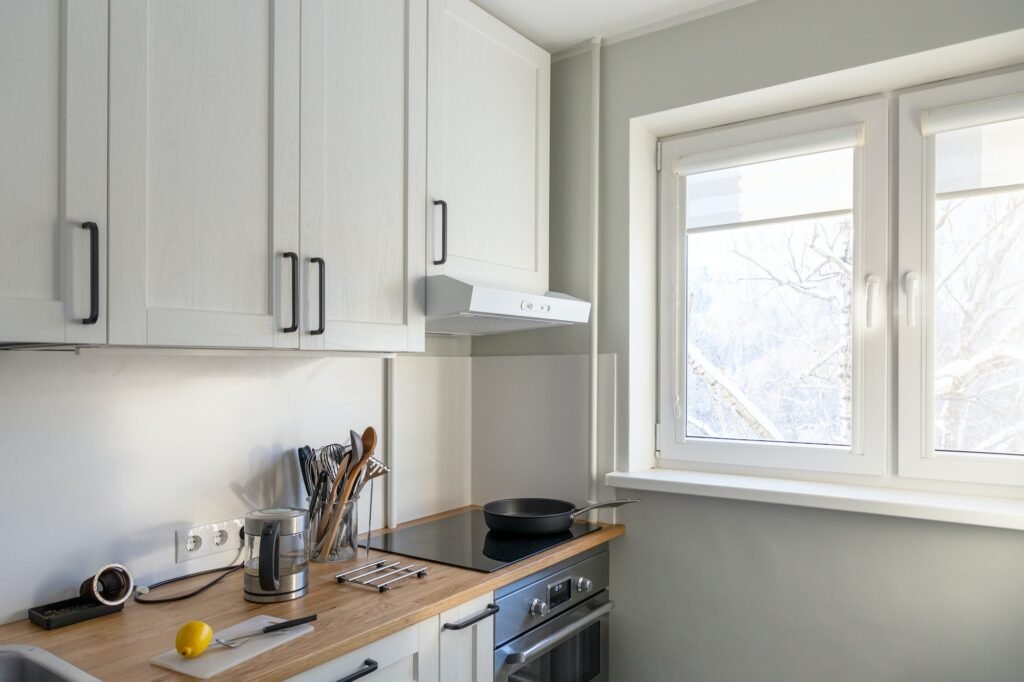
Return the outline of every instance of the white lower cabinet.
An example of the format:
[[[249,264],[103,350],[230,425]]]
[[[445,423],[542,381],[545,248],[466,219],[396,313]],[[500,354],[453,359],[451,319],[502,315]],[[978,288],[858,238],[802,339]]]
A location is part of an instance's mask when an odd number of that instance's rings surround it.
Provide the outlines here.
[[[434,617],[393,634],[291,678],[295,682],[339,682],[343,680],[365,680],[369,682],[439,682],[438,650],[439,636],[439,619]]]
[[[353,682],[360,679],[369,682],[484,682],[493,679],[494,618],[493,593],[488,593],[450,609],[437,616],[416,624],[291,678],[292,682]]]
[[[440,680],[447,682],[482,682],[493,679],[494,637],[494,620],[493,593],[488,593],[441,613],[440,649]]]

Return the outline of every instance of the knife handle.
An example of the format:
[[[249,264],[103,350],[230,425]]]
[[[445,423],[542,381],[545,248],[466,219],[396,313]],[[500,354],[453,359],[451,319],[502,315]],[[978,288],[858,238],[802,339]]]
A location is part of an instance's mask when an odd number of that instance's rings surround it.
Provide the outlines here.
[[[317,620],[317,614],[312,614],[312,615],[295,619],[284,621],[264,627],[262,631],[264,633],[269,633],[286,629]]]

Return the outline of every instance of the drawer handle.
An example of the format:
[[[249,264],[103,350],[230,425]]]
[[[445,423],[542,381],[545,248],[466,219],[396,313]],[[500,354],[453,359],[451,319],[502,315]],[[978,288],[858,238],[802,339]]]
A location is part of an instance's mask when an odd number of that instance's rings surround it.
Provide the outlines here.
[[[478,614],[457,623],[445,623],[442,629],[456,631],[464,629],[498,613],[501,608],[495,604],[489,604],[485,610]]]
[[[448,209],[446,201],[442,200],[436,200],[432,203],[436,206],[440,204],[442,211],[442,255],[440,260],[434,260],[433,265],[442,265],[446,263],[448,256]]]
[[[319,326],[310,332],[311,335],[322,335],[325,331],[325,262],[323,258],[316,257],[309,259],[313,263],[319,265]]]
[[[284,252],[283,257],[291,261],[291,289],[292,324],[282,329],[283,333],[292,333],[298,330],[299,283],[299,270],[298,255],[294,252]]]
[[[372,659],[364,659],[363,668],[337,681],[338,682],[353,682],[358,679],[362,678],[371,674],[378,669],[378,662]]]
[[[81,228],[89,231],[90,235],[90,315],[82,320],[82,325],[93,325],[97,323],[99,314],[99,232],[97,222],[86,222],[81,224]]]

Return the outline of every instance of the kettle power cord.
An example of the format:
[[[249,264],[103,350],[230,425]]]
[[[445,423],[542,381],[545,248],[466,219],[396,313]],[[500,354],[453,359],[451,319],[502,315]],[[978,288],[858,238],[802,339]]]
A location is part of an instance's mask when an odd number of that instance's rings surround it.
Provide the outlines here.
[[[217,584],[233,572],[243,567],[245,563],[239,563],[224,567],[209,569],[160,581],[148,586],[138,586],[133,599],[138,603],[143,604],[157,604],[181,601],[196,596]],[[143,599],[139,597],[166,585],[216,572],[221,572],[219,576],[190,592],[170,597]],[[241,556],[241,549],[235,559]]]

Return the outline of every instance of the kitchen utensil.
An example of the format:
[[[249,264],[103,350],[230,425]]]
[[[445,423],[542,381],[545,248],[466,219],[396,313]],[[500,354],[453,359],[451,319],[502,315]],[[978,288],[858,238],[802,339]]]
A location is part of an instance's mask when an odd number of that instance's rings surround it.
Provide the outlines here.
[[[108,564],[100,569],[95,575],[83,581],[80,587],[80,597],[92,599],[101,604],[108,606],[117,606],[126,602],[131,596],[134,589],[134,582],[132,576],[126,567],[119,564]]]
[[[296,599],[306,594],[308,587],[308,539],[307,535],[309,520],[307,510],[290,508],[270,508],[247,513],[245,520],[246,556],[244,563],[244,599],[255,602],[275,602]]]
[[[372,522],[374,487],[373,480],[378,477],[389,473],[390,469],[375,457],[371,457],[366,466],[363,470],[361,478],[357,484],[355,496],[359,497],[364,486],[368,482],[371,488],[370,493],[366,544],[367,558],[369,558],[372,536]]]
[[[120,611],[124,609],[124,604],[131,596],[134,590],[134,581],[128,569],[119,564],[108,564],[81,583],[78,597],[33,607],[28,610],[28,617],[30,621],[43,628],[49,630]]]
[[[299,466],[307,496],[312,494],[311,486],[315,483],[315,477],[311,475],[308,461],[312,453],[310,446],[303,446],[297,449],[297,454],[299,462]]]
[[[341,526],[341,518],[346,508],[346,503],[350,501],[356,481],[367,462],[372,456],[377,440],[375,429],[371,426],[366,429],[361,437],[353,431],[351,432],[352,444],[352,458],[358,461],[349,471],[345,479],[345,483],[333,513],[328,521],[326,529],[325,542],[318,555],[321,560],[327,560],[326,554],[334,545]],[[356,454],[362,454],[357,459]]]
[[[234,648],[239,646],[246,640],[262,635],[286,630],[297,626],[315,621],[318,615],[314,614],[313,615],[289,620],[264,626],[258,630],[244,634],[233,636],[229,639],[217,637],[214,641],[218,644],[230,648]]]
[[[486,503],[483,508],[486,524],[492,530],[511,534],[528,535],[544,535],[558,533],[568,530],[572,525],[576,517],[592,509],[607,507],[615,507],[640,501],[633,499],[620,499],[577,508],[573,503],[561,500],[542,498],[511,498]]]
[[[338,519],[331,523],[329,532],[315,544],[311,553],[311,560],[322,562],[331,562],[347,560],[355,556],[358,548],[357,538],[358,530],[358,511],[359,497],[353,497],[343,504],[339,504],[335,510]]]
[[[374,487],[372,479],[370,481],[370,488],[369,507],[367,517],[366,556],[368,560],[370,556],[370,550],[372,538],[372,524],[373,502],[373,497]]]
[[[328,531],[335,503],[338,499],[339,492],[349,477],[349,473],[336,466],[332,476],[332,485],[329,493],[327,497],[327,506],[321,517],[317,533],[317,538],[323,538]],[[356,448],[355,444],[358,440],[361,451],[361,441],[359,441],[355,432],[351,432],[353,440],[352,453],[352,457],[355,458]]]
[[[324,512],[324,508],[326,495],[329,484],[328,474],[324,471],[320,471],[312,495],[310,496],[309,513],[309,527],[313,529],[317,529],[321,517]]]
[[[206,679],[216,676],[233,667],[315,630],[313,624],[304,624],[285,630],[271,637],[256,637],[246,641],[243,645],[235,648],[221,647],[211,647],[201,656],[191,659],[184,659],[172,648],[149,660],[151,664],[172,670],[195,678]],[[263,615],[259,615],[220,631],[219,634],[222,639],[232,639],[238,636],[278,622],[284,619]]]

